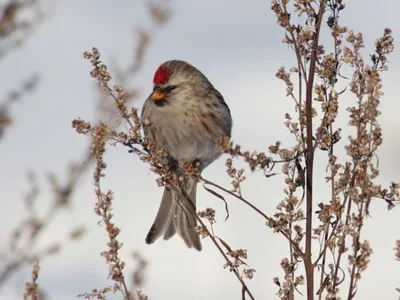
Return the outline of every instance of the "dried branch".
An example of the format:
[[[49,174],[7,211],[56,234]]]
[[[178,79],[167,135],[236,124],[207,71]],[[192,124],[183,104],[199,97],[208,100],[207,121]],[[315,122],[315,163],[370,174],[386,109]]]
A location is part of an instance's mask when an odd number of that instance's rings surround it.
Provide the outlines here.
[[[25,287],[24,300],[30,300],[28,299],[35,300],[39,300],[43,299],[40,295],[38,288],[37,280],[39,275],[39,270],[40,270],[38,262],[37,261],[34,265],[32,272],[32,282],[30,283],[26,283]]]

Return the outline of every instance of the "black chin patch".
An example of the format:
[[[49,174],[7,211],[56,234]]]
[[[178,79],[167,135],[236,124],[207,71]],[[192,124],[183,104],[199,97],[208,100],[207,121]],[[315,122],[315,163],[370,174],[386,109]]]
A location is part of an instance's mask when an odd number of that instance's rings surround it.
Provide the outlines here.
[[[168,103],[167,100],[163,99],[161,100],[155,100],[154,103],[157,107],[164,107],[164,105],[166,105]]]

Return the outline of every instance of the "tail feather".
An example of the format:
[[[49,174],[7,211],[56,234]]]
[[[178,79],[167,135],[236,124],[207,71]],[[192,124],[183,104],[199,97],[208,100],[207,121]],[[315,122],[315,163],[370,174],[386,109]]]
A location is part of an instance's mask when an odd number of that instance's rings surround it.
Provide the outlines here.
[[[186,203],[179,203],[176,207],[175,213],[175,217],[173,221],[174,225],[179,236],[183,239],[185,243],[189,248],[193,247],[193,244],[190,238],[189,233],[190,228],[189,227],[188,222],[188,218],[192,218],[188,215],[189,212],[185,204]]]
[[[165,232],[164,233],[164,237],[163,235],[164,240],[168,240],[170,238],[175,235],[176,231],[175,226],[173,221],[172,220],[169,224],[169,225]]]
[[[193,218],[188,220],[192,220],[189,224],[189,237],[193,244],[193,247],[199,251],[201,251],[202,247],[199,235],[196,231],[195,229],[197,225],[197,221],[196,216],[197,212],[196,209],[196,205],[197,185],[197,181],[193,180],[194,182],[190,192],[189,197],[191,200],[193,204],[194,208],[192,207],[191,206],[192,212],[193,214],[190,215],[194,217]]]
[[[162,235],[164,234],[163,238],[167,240],[173,236],[177,232],[179,236],[183,239],[185,243],[189,248],[193,247],[199,251],[202,249],[200,239],[195,230],[196,224],[196,190],[197,182],[191,178],[187,179],[186,189],[193,204],[187,203],[186,199],[182,199],[181,195],[174,191],[165,189],[158,213],[152,226],[146,238],[146,243],[151,244]]]
[[[173,216],[176,204],[172,196],[172,191],[165,188],[160,206],[153,224],[148,233],[145,240],[148,245],[152,243],[159,238],[168,227]]]

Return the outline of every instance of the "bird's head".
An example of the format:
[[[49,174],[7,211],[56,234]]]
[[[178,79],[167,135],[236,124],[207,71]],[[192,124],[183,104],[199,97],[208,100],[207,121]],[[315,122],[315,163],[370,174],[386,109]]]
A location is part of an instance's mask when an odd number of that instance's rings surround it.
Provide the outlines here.
[[[188,63],[180,60],[172,60],[166,62],[159,66],[154,75],[153,82],[153,91],[149,98],[158,106],[163,106],[169,104],[182,105],[186,102],[188,97],[192,98],[194,96],[201,97],[204,90],[206,90],[212,86],[206,77],[197,69]]]

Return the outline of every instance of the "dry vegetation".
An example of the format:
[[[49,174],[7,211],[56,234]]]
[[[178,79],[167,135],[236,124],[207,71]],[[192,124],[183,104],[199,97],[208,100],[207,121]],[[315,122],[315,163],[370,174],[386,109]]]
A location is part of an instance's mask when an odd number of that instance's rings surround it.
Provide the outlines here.
[[[346,8],[342,0],[273,0],[271,8],[284,34],[283,43],[290,45],[297,64],[280,68],[275,75],[286,85],[286,96],[293,100],[294,113],[285,114],[284,125],[293,136],[294,144],[284,148],[279,141],[272,143],[267,152],[249,151],[231,141],[225,140],[218,141],[228,157],[226,161],[226,173],[232,180],[232,187],[223,187],[202,177],[192,165],[186,166],[186,171],[203,183],[209,193],[225,202],[229,213],[225,195],[240,200],[264,218],[267,226],[288,241],[288,253],[280,262],[282,274],[273,279],[279,299],[293,299],[303,295],[308,299],[353,299],[357,297],[358,284],[370,261],[373,247],[362,235],[365,218],[370,214],[371,199],[380,199],[390,210],[400,201],[399,184],[389,183],[385,188],[375,182],[379,173],[377,152],[383,141],[379,118],[379,105],[383,95],[381,73],[388,69],[388,55],[393,52],[394,44],[391,30],[386,28],[376,42],[372,54],[365,59],[362,33],[356,33],[342,24],[340,14]],[[100,58],[100,51],[94,48],[83,55],[92,65],[91,76],[97,80],[101,89],[101,103],[107,113],[100,116],[96,125],[78,118],[71,123],[77,132],[91,137],[91,144],[82,165],[71,167],[70,180],[64,185],[58,184],[54,174],[51,181],[55,191],[54,214],[68,204],[72,190],[76,188],[77,179],[95,162],[93,176],[96,196],[95,211],[109,238],[106,250],[100,251],[109,267],[111,286],[94,290],[79,296],[86,299],[106,299],[108,292],[119,293],[123,299],[149,299],[144,294],[129,287],[124,274],[125,263],[118,257],[122,242],[118,240],[119,229],[113,220],[112,205],[115,200],[112,191],[103,189],[102,178],[107,175],[104,154],[107,145],[112,143],[125,147],[159,176],[156,183],[160,186],[169,186],[182,194],[180,182],[173,177],[168,168],[159,163],[166,152],[155,150],[155,146],[147,143],[142,134],[138,109],[129,107],[136,94],[136,89],[125,87],[142,66],[142,59],[153,32],[141,30],[134,62],[113,76],[119,85],[111,86],[112,75]],[[228,242],[214,235],[215,209],[208,208],[198,213],[198,232],[204,238],[210,238],[225,261],[223,267],[233,273],[242,287],[242,299],[255,299],[246,282],[256,276],[256,270],[246,265],[247,249],[232,249]],[[244,160],[251,172],[264,172],[266,181],[270,176],[281,176],[286,186],[275,212],[262,212],[242,193],[241,183],[252,178],[245,175],[245,170],[234,168],[235,160]],[[314,158],[317,151],[323,154],[326,171],[325,182],[331,187],[323,202],[317,203],[314,197]],[[23,264],[30,263],[58,250],[57,245],[51,245],[46,251],[42,249],[11,259],[2,272],[5,278]],[[48,220],[32,216],[13,232],[12,243],[16,243],[27,225],[31,231],[28,242],[33,243],[37,234],[45,229]],[[170,12],[162,3],[148,2],[154,29],[168,21]],[[338,123],[340,97],[351,94],[353,102],[347,109],[347,124]],[[32,275],[32,282],[27,284],[25,298],[37,299],[37,282],[39,267],[35,264]],[[137,283],[142,281],[146,262],[138,256],[139,268],[135,274]],[[330,45],[320,43],[320,31],[325,26],[330,32]],[[26,200],[28,210],[36,194],[34,176],[31,176],[32,192]],[[352,126],[352,135],[342,140],[341,127]],[[339,157],[337,149],[339,140],[344,144],[345,155]],[[396,241],[395,258],[400,261],[400,241]],[[123,126],[115,127],[122,120]]]
[[[0,289],[6,288],[11,277],[27,265],[33,265],[32,281],[27,283],[25,292],[21,291],[25,299],[36,299],[43,300],[47,299],[46,293],[37,282],[39,271],[39,262],[52,255],[62,255],[62,250],[71,243],[83,237],[86,231],[82,225],[72,224],[68,235],[64,237],[63,242],[52,241],[47,231],[56,220],[61,213],[71,213],[70,207],[74,199],[73,194],[79,187],[80,180],[94,164],[95,158],[90,145],[82,150],[82,155],[71,161],[66,161],[66,176],[50,172],[46,178],[53,195],[44,215],[38,214],[38,208],[46,205],[43,201],[41,195],[44,188],[39,186],[36,172],[27,170],[27,190],[22,200],[27,212],[15,228],[10,229],[10,240],[1,248]],[[0,43],[4,42],[4,46],[0,44],[0,59],[15,48],[23,46],[26,39],[30,37],[35,27],[40,25],[42,21],[46,21],[48,14],[42,11],[40,1],[32,0],[25,1],[12,1],[3,8],[3,14],[0,20]],[[169,20],[170,10],[167,4],[161,1],[146,1],[150,17],[148,29],[143,26],[137,26],[137,43],[133,51],[132,62],[125,62],[123,69],[115,65],[116,77],[120,82],[125,84],[133,80],[142,68],[144,55],[155,33],[162,26]],[[13,103],[28,96],[39,82],[39,76],[35,73],[24,79],[20,86],[10,91],[9,96],[0,104],[0,141],[5,142],[7,130],[13,121],[11,108]],[[103,122],[114,128],[119,122],[119,116],[107,96],[96,88],[96,92],[98,100],[98,123]],[[134,253],[133,258],[137,265],[131,275],[133,284],[140,286],[143,282],[143,273],[146,268],[147,263],[138,253]],[[126,102],[134,101],[137,96],[138,87],[133,87],[125,93],[124,98]],[[92,296],[100,297],[107,291],[111,291],[113,287],[107,287],[84,295],[86,298]],[[20,11],[28,11],[30,18],[18,19]],[[40,247],[37,245],[39,239],[46,241],[47,246]],[[145,295],[139,295],[139,299],[145,299]]]

